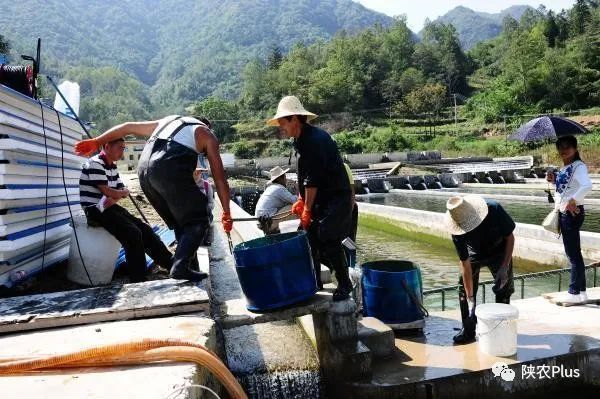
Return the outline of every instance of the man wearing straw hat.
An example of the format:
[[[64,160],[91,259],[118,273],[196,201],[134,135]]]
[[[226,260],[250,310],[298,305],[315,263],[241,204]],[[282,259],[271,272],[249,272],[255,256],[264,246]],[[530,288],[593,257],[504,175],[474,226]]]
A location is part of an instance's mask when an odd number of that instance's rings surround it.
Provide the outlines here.
[[[264,192],[259,199],[256,206],[255,215],[260,220],[259,227],[267,234],[279,234],[279,223],[287,220],[298,219],[291,211],[292,206],[298,198],[287,189],[287,183],[286,174],[289,170],[276,166],[270,170],[270,181]],[[276,219],[272,218],[277,215]]]
[[[468,195],[463,197],[453,197],[448,200],[447,205],[446,221],[460,260],[461,274],[459,281],[459,299],[463,328],[453,339],[456,344],[465,344],[475,341],[475,331],[476,323],[475,310],[480,268],[486,265],[492,273],[495,283],[492,289],[495,295],[496,303],[510,303],[510,297],[514,291],[512,257],[514,245],[514,235],[515,223],[498,202],[485,199],[477,195]]]
[[[267,123],[272,126],[278,126],[283,135],[294,140],[294,146],[298,155],[297,164],[298,182],[300,197],[291,210],[301,218],[302,228],[307,231],[320,288],[320,266],[322,262],[333,268],[338,285],[333,295],[333,301],[347,300],[352,289],[346,258],[342,243],[347,236],[350,229],[352,210],[351,188],[342,158],[335,142],[328,133],[308,123],[318,116],[307,111],[295,96],[287,96],[280,101],[276,115]]]

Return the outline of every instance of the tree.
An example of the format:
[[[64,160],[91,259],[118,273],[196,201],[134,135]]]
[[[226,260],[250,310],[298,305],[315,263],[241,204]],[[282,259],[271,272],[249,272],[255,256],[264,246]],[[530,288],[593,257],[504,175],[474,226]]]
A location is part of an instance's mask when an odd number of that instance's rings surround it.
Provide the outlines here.
[[[546,36],[549,48],[554,48],[556,44],[557,40],[560,35],[560,28],[556,20],[554,13],[552,11],[548,11],[547,18],[545,24],[544,31],[544,35]]]
[[[577,0],[570,13],[571,23],[571,31],[574,36],[583,34],[585,32],[585,28],[587,24],[591,19],[591,15],[590,8],[586,0]]]
[[[267,65],[269,69],[274,70],[278,69],[282,63],[283,59],[283,55],[280,47],[276,46],[271,47],[271,52],[269,56],[267,61]]]
[[[439,83],[428,83],[410,92],[403,101],[403,108],[415,116],[426,116],[429,122],[429,126],[434,125],[435,121],[439,118],[441,110],[448,104],[448,94],[447,87]]]
[[[417,65],[431,78],[445,82],[449,92],[465,92],[467,87],[466,77],[470,70],[470,64],[461,46],[458,33],[452,24],[431,23],[425,26],[422,42],[417,45],[414,58]]]
[[[194,105],[191,109],[194,116],[207,118],[212,123],[212,128],[220,142],[226,142],[232,139],[236,131],[232,127],[237,121],[239,114],[237,104],[229,101],[214,97],[209,97]]]

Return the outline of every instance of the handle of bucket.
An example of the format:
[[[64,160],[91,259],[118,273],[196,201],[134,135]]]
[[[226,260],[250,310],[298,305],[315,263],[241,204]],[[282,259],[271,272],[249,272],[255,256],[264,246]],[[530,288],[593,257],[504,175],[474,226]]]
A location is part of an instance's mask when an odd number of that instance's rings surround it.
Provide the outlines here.
[[[497,324],[495,326],[484,333],[483,334],[478,332],[477,333],[477,337],[479,337],[490,334],[491,333],[501,325],[504,320],[499,320]]]
[[[417,307],[424,317],[429,317],[429,314],[427,310],[418,299],[414,292],[408,287],[408,285],[404,279],[402,279],[401,282],[404,288],[405,289],[414,305]]]

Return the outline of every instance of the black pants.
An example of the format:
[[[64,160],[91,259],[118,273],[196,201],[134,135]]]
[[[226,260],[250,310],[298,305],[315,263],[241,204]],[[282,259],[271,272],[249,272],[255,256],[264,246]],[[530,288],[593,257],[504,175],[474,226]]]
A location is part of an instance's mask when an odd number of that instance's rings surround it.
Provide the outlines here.
[[[355,242],[356,242],[357,231],[358,223],[358,206],[355,202],[352,211],[352,216],[351,221],[350,232],[348,236]]]
[[[340,242],[349,235],[352,213],[352,204],[349,194],[342,193],[338,198],[335,198],[323,204],[316,204],[314,207],[314,216],[313,221],[307,233],[317,276],[318,284],[322,285],[320,277],[320,267],[321,263],[333,269],[340,288],[349,288],[352,286],[349,276],[347,260],[343,246]]]
[[[157,212],[169,227],[174,230],[178,243],[173,259],[173,267],[176,271],[180,268],[195,268],[197,250],[205,241],[209,229],[208,200],[194,181],[193,176],[198,160],[198,154],[190,149],[173,141],[158,139],[146,145],[140,159],[138,167],[138,174],[141,187],[145,195]]]
[[[477,296],[479,280],[480,270],[482,266],[487,266],[495,279],[504,259],[504,254],[501,254],[483,262],[472,262],[473,297]],[[493,291],[495,294],[495,302],[509,304],[510,302],[510,297],[514,292],[513,268],[512,261],[510,262],[508,273],[508,280],[504,287],[501,288],[494,286]],[[459,279],[459,299],[462,321],[469,319],[468,299],[464,287],[462,274]]]
[[[142,281],[146,273],[146,253],[153,259],[155,263],[170,270],[172,262],[172,256],[170,252],[150,226],[132,215],[125,209],[120,206],[115,204],[101,212],[95,207],[86,208],[86,216],[90,225],[98,225],[102,227],[106,230],[118,240],[124,248],[127,266],[127,272],[132,282],[137,282]]]
[[[560,228],[565,251],[570,267],[570,278],[569,293],[577,295],[586,290],[586,285],[585,264],[581,250],[580,231],[585,219],[585,211],[583,206],[579,206],[580,213],[573,215],[569,212],[561,212],[559,218]]]

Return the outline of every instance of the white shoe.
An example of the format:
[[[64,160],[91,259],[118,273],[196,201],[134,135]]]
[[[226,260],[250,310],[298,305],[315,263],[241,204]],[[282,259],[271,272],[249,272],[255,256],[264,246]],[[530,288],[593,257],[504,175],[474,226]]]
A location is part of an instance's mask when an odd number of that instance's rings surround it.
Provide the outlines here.
[[[588,302],[588,296],[586,291],[581,291],[579,295],[580,297],[581,302]]]
[[[570,304],[578,304],[582,303],[582,302],[580,294],[574,295],[576,294],[572,294],[568,293],[567,294],[560,298],[560,302]]]

